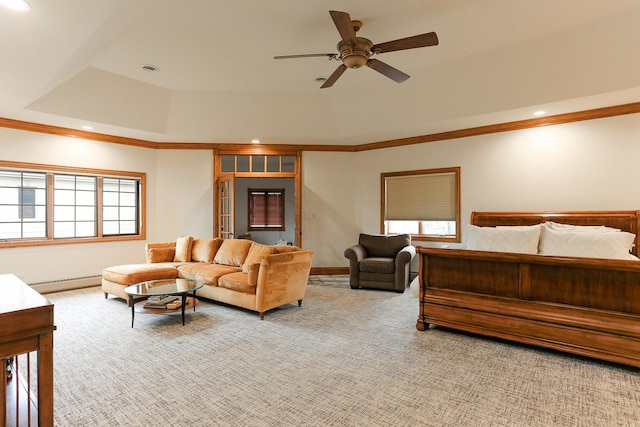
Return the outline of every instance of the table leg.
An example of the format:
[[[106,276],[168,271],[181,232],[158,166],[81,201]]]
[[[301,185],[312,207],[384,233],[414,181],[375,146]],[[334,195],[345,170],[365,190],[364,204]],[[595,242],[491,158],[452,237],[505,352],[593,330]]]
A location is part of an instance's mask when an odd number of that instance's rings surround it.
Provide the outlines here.
[[[131,306],[132,317],[131,322],[131,327],[133,328],[134,323],[135,309],[135,301],[133,296],[131,295],[129,295],[129,302]]]
[[[182,321],[183,327],[185,324],[185,307],[187,298],[187,294],[185,293],[186,294],[182,294],[182,300],[181,309],[182,317]]]
[[[193,307],[195,313],[196,310],[196,290],[195,292],[194,290],[192,295],[194,304]]]

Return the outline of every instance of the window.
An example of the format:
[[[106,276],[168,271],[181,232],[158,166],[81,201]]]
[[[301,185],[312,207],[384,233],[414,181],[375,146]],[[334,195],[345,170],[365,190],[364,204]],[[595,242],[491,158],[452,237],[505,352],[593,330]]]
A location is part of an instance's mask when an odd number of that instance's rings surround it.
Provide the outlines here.
[[[248,189],[248,231],[285,231],[284,214],[284,189]]]
[[[0,161],[0,247],[68,243],[78,239],[96,241],[112,238],[144,238],[144,229],[141,219],[144,205],[143,188],[145,174],[72,168]]]
[[[53,223],[54,227],[53,238],[93,237],[97,235],[96,219],[97,191],[97,177],[53,174],[54,185],[53,194]]]
[[[449,168],[398,172],[381,174],[382,220],[381,230],[384,234],[409,233],[414,240],[460,242],[460,168]]]
[[[46,234],[46,174],[38,173],[0,170],[0,239],[43,238]]]
[[[136,180],[129,179],[103,178],[103,235],[130,235],[137,233],[138,215],[139,186]]]

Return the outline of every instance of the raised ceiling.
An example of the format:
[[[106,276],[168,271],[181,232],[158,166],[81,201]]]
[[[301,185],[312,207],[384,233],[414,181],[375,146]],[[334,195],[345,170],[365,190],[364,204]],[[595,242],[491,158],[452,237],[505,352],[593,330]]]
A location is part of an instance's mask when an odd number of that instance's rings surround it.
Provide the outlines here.
[[[253,0],[29,0],[32,10],[22,13],[0,7],[0,26],[4,41],[0,46],[0,117],[76,129],[89,124],[96,132],[157,142],[246,143],[255,138],[270,144],[355,145],[530,118],[535,109],[555,114],[640,101],[640,2],[636,0],[406,0],[275,1]],[[328,11],[341,10],[364,23],[358,35],[378,43],[432,31],[439,35],[439,46],[385,53],[378,58],[412,76],[401,85],[366,67],[347,71],[332,88],[321,89],[316,77],[328,77],[339,63],[323,58],[273,60],[276,55],[335,52],[340,37]],[[156,73],[142,70],[143,63],[158,67]]]

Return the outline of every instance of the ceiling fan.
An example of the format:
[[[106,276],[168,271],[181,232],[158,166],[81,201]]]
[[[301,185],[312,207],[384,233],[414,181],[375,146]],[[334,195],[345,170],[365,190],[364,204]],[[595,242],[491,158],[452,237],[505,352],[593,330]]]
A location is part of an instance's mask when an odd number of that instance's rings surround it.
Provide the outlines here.
[[[427,33],[378,44],[374,44],[368,39],[356,36],[356,32],[362,27],[362,21],[352,20],[347,12],[329,11],[332,18],[342,39],[337,45],[338,53],[305,54],[295,55],[275,56],[274,59],[284,59],[314,57],[326,57],[343,62],[320,87],[327,88],[332,86],[344,72],[348,68],[359,68],[365,65],[393,80],[398,83],[402,83],[411,76],[373,57],[375,55],[387,52],[438,45],[438,38],[435,32]]]

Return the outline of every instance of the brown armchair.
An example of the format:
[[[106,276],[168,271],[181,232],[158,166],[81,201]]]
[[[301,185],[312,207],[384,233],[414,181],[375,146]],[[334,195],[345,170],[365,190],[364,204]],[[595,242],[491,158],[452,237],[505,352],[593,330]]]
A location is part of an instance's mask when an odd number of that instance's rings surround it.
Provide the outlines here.
[[[403,293],[409,282],[411,261],[416,254],[416,250],[411,244],[411,238],[410,234],[392,235],[380,235],[360,234],[358,244],[345,249],[344,256],[349,259],[350,283],[351,288],[355,289],[360,288],[386,290],[391,290]]]

